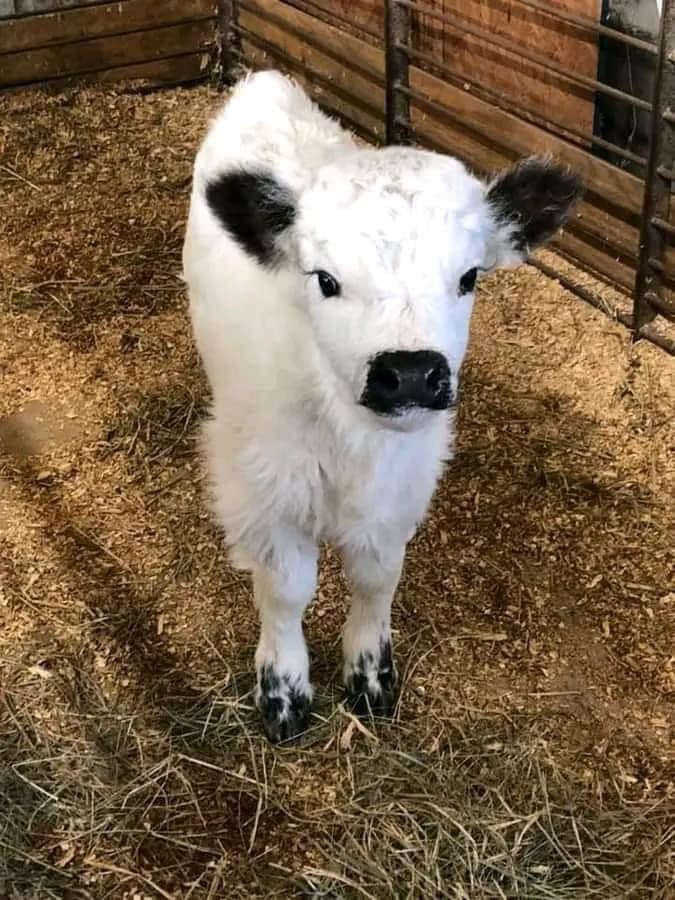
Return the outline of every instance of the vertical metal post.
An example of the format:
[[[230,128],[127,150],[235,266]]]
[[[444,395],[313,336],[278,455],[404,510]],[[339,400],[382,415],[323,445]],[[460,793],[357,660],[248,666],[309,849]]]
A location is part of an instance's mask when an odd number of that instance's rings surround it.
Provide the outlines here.
[[[223,86],[232,67],[233,58],[231,53],[233,37],[232,25],[236,23],[236,2],[232,0],[216,0],[216,47],[215,58],[212,70],[214,83],[219,87]]]
[[[675,0],[663,0],[659,40],[659,52],[655,77],[650,142],[641,225],[639,253],[634,295],[633,318],[634,339],[640,338],[640,329],[652,320],[661,306],[661,294],[665,273],[665,258],[669,231],[675,231],[668,223],[673,183],[673,164],[675,160]]]
[[[409,96],[397,88],[409,88],[409,59],[406,50],[400,47],[409,44],[410,34],[410,9],[402,6],[395,0],[385,0],[385,68],[386,90],[386,122],[385,139],[387,145],[405,143],[409,142],[411,129]]]

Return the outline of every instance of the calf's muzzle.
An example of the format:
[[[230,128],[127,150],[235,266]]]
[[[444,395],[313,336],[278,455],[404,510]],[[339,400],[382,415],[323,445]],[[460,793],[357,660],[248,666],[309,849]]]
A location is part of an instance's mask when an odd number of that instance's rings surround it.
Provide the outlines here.
[[[445,410],[450,406],[452,398],[450,371],[447,360],[441,353],[431,350],[387,351],[378,354],[370,361],[364,390],[361,399],[361,404],[376,413],[384,415],[396,415],[411,409]]]

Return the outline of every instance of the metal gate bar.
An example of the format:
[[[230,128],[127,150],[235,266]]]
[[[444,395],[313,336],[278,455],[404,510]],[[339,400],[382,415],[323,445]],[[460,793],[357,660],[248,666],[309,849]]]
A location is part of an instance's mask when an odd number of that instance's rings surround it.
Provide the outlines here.
[[[409,60],[405,49],[408,43],[410,28],[410,12],[404,5],[387,2],[385,9],[385,69],[386,91],[385,112],[386,118],[385,139],[387,144],[405,143],[409,141],[411,130],[409,94]]]
[[[664,279],[667,272],[666,254],[668,247],[668,239],[675,236],[675,226],[669,222],[673,176],[672,166],[675,159],[675,124],[672,119],[675,108],[675,1],[667,0],[663,3],[651,126],[650,146],[647,169],[634,302],[634,330],[636,337],[641,336],[646,326],[660,313],[675,320],[675,306],[663,298]]]

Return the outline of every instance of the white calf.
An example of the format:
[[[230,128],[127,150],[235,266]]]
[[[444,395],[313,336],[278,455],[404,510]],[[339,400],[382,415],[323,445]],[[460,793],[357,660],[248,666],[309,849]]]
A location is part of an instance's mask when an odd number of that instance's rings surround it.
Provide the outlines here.
[[[560,227],[581,189],[576,176],[546,160],[531,157],[485,185],[452,158],[411,148],[364,149],[314,105],[295,83],[276,72],[263,72],[241,82],[214,121],[196,159],[184,258],[194,334],[213,391],[212,417],[207,426],[207,451],[217,516],[225,531],[234,563],[251,571],[262,630],[256,655],[257,701],[270,739],[290,738],[305,726],[312,696],[302,617],[316,590],[318,542],[327,539],[340,551],[351,587],[351,607],[344,631],[344,679],[348,694],[358,711],[386,715],[394,705],[396,682],[390,639],[390,607],[400,576],[406,545],[426,511],[452,441],[459,371],[466,348],[476,275],[500,265],[516,264]]]

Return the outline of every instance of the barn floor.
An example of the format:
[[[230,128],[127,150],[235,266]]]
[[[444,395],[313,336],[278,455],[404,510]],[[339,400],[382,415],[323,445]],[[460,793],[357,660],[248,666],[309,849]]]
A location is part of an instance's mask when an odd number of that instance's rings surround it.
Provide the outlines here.
[[[144,96],[106,89],[49,94],[28,92],[0,98],[0,841],[0,896],[15,898],[113,898],[384,897],[665,898],[675,877],[672,749],[675,613],[675,361],[651,346],[631,347],[627,333],[530,268],[486,280],[477,307],[461,405],[458,456],[447,472],[432,515],[412,547],[394,617],[403,689],[397,722],[362,726],[340,708],[337,677],[344,590],[335,560],[327,553],[319,598],[306,619],[319,700],[315,727],[302,747],[272,748],[261,738],[251,703],[250,665],[256,629],[247,580],[230,570],[203,505],[193,440],[205,399],[178,272],[192,158],[216,96],[203,88]]]

